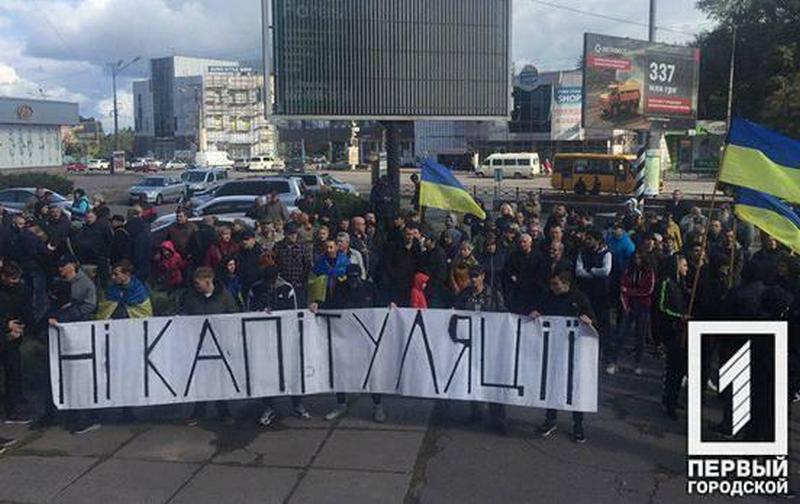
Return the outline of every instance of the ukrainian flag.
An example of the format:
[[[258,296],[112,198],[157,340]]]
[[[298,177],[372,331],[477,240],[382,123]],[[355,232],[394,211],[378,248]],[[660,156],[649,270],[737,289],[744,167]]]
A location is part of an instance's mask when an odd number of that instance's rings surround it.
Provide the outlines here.
[[[735,205],[735,212],[740,219],[751,223],[772,236],[795,252],[800,254],[800,216],[794,208],[772,195],[750,189],[739,187],[736,192]]]
[[[800,142],[789,138],[756,124],[742,119],[734,119],[732,123],[727,146],[723,158],[719,181],[771,195],[792,203],[800,203]]]
[[[421,174],[420,205],[460,213],[474,215],[483,220],[487,218],[484,211],[475,201],[467,191],[446,167],[431,160],[425,160],[422,166]]]

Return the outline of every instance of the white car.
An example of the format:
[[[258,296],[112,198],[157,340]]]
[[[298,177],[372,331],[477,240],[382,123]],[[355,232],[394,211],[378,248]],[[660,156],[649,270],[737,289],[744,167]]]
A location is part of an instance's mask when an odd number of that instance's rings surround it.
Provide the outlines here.
[[[300,183],[296,178],[270,177],[233,180],[196,195],[191,199],[193,206],[198,207],[214,199],[226,196],[248,196],[253,197],[266,196],[274,190],[278,192],[279,197],[289,209],[296,208],[296,203],[302,196]]]
[[[110,166],[111,166],[109,161],[104,159],[88,159],[86,163],[87,169],[91,171],[101,171],[110,170]]]
[[[225,197],[215,198],[198,207],[193,210],[193,217],[199,218],[212,215],[223,221],[230,222],[237,219],[242,219],[248,226],[255,227],[255,222],[251,219],[244,216],[253,205],[258,196],[227,196]],[[160,217],[151,224],[151,231],[155,232],[174,223],[176,219],[174,212]],[[290,212],[297,209],[295,207],[289,207]]]
[[[164,164],[163,169],[168,170],[185,170],[188,164],[184,162],[177,159],[174,159],[169,161]]]

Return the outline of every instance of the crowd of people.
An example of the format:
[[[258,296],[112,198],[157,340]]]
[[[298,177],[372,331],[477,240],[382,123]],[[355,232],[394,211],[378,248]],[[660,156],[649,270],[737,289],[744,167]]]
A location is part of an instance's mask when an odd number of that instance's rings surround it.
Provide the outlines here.
[[[481,220],[471,216],[446,215],[442,222],[433,222],[413,203],[414,210],[393,213],[385,184],[377,184],[369,213],[348,216],[327,195],[307,196],[294,213],[274,194],[258,200],[247,214],[250,221],[218,222],[215,217],[192,218],[188,210],[178,207],[175,223],[163,233],[151,233],[152,208],[136,204],[124,215],[112,214],[101,195],[92,198],[77,190],[69,217],[62,207],[48,202],[47,192],[41,189],[21,214],[0,210],[0,273],[1,363],[4,369],[4,410],[6,423],[29,423],[32,419],[21,413],[25,399],[20,345],[27,339],[46,339],[48,326],[95,319],[143,318],[156,315],[204,315],[240,312],[387,306],[509,312],[529,317],[573,316],[595,327],[600,336],[602,368],[609,376],[627,370],[641,376],[646,354],[664,357],[663,404],[667,415],[675,420],[686,372],[686,322],[690,319],[768,319],[796,317],[800,297],[796,258],[769,236],[762,234],[756,248],[753,229],[737,221],[725,204],[710,216],[684,202],[678,191],[664,210],[643,211],[634,199],[606,223],[587,211],[556,205],[545,214],[535,194],[515,205],[503,203],[496,218]],[[76,435],[100,428],[100,412],[82,412],[58,418],[47,390],[43,414],[36,422],[36,428],[63,420]],[[506,430],[505,410],[501,404],[489,404],[490,425],[501,434]],[[278,418],[272,400],[265,398],[259,423],[267,427]],[[331,421],[347,413],[347,398],[339,393],[336,407],[324,416]],[[548,411],[539,432],[546,437],[556,429],[556,410]],[[573,440],[584,442],[583,414],[573,414]],[[302,419],[311,417],[300,396],[291,398],[292,412]],[[198,402],[186,422],[194,425],[206,414],[206,405]],[[373,396],[375,422],[387,418],[379,395]],[[226,402],[215,404],[222,421],[232,422]],[[473,402],[469,422],[481,421],[483,406]],[[711,388],[712,358],[702,364]],[[792,386],[797,382],[797,366],[792,366]],[[729,348],[714,349],[722,360]],[[314,197],[324,198],[324,205],[315,205]]]

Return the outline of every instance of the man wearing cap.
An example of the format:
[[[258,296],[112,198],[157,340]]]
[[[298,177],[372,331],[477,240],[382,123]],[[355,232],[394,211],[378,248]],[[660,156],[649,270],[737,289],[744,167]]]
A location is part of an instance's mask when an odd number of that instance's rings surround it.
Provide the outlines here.
[[[246,295],[249,290],[259,279],[260,271],[259,262],[263,253],[262,248],[257,242],[255,232],[249,229],[245,229],[240,235],[241,245],[238,255],[239,263],[239,274],[241,278],[243,288],[242,292]]]
[[[485,283],[485,272],[482,266],[478,265],[470,268],[469,272],[470,280],[470,285],[463,290],[456,299],[455,308],[459,310],[482,312],[507,312],[506,307],[501,290],[492,288]],[[497,432],[504,435],[507,431],[506,422],[506,414],[504,405],[497,403],[488,403],[491,426]],[[479,403],[472,401],[471,406],[472,413],[469,420],[470,424],[480,422],[482,414]]]
[[[305,302],[306,282],[312,266],[311,262],[310,247],[300,242],[298,232],[297,224],[293,222],[289,222],[284,229],[285,233],[285,238],[275,245],[275,259],[279,268],[280,276],[290,284],[295,289],[300,307],[305,307]]]
[[[54,309],[48,320],[50,327],[57,327],[62,323],[78,322],[92,320],[97,308],[97,294],[95,285],[92,281],[79,267],[78,261],[74,256],[66,254],[57,261],[59,279],[53,285],[56,300]],[[100,428],[99,418],[96,411],[83,411],[73,415],[69,431],[73,434],[80,435],[96,430]],[[54,409],[48,397],[48,405],[46,409],[45,417],[52,417]]]

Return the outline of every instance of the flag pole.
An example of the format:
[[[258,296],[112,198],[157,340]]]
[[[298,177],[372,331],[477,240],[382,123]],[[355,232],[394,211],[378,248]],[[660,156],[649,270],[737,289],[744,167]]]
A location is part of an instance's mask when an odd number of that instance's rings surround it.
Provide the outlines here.
[[[698,262],[693,281],[688,311],[688,317],[692,316],[695,303],[700,274],[706,254],[708,242],[708,227],[712,218],[715,207],[715,203],[718,183],[719,183],[719,174],[717,176],[711,198],[709,209],[709,215],[708,220],[705,226],[701,241],[701,255]]]
[[[727,133],[730,134],[732,119],[733,100],[735,76],[735,64],[737,33],[737,26],[734,25],[732,29],[732,43],[730,63],[729,86],[729,90],[727,106]],[[693,282],[688,313],[690,317],[693,313],[699,279],[701,265],[699,263]],[[710,204],[709,213],[709,224],[714,210],[716,193],[718,188],[721,168],[724,164],[725,153],[722,158],[715,182]],[[705,227],[701,243],[702,248],[701,263],[706,255],[708,228],[708,223]],[[734,227],[734,239],[733,250],[731,254],[731,270],[729,273],[729,284],[731,283],[736,241],[736,232]],[[735,223],[735,209],[734,211],[734,225]]]

